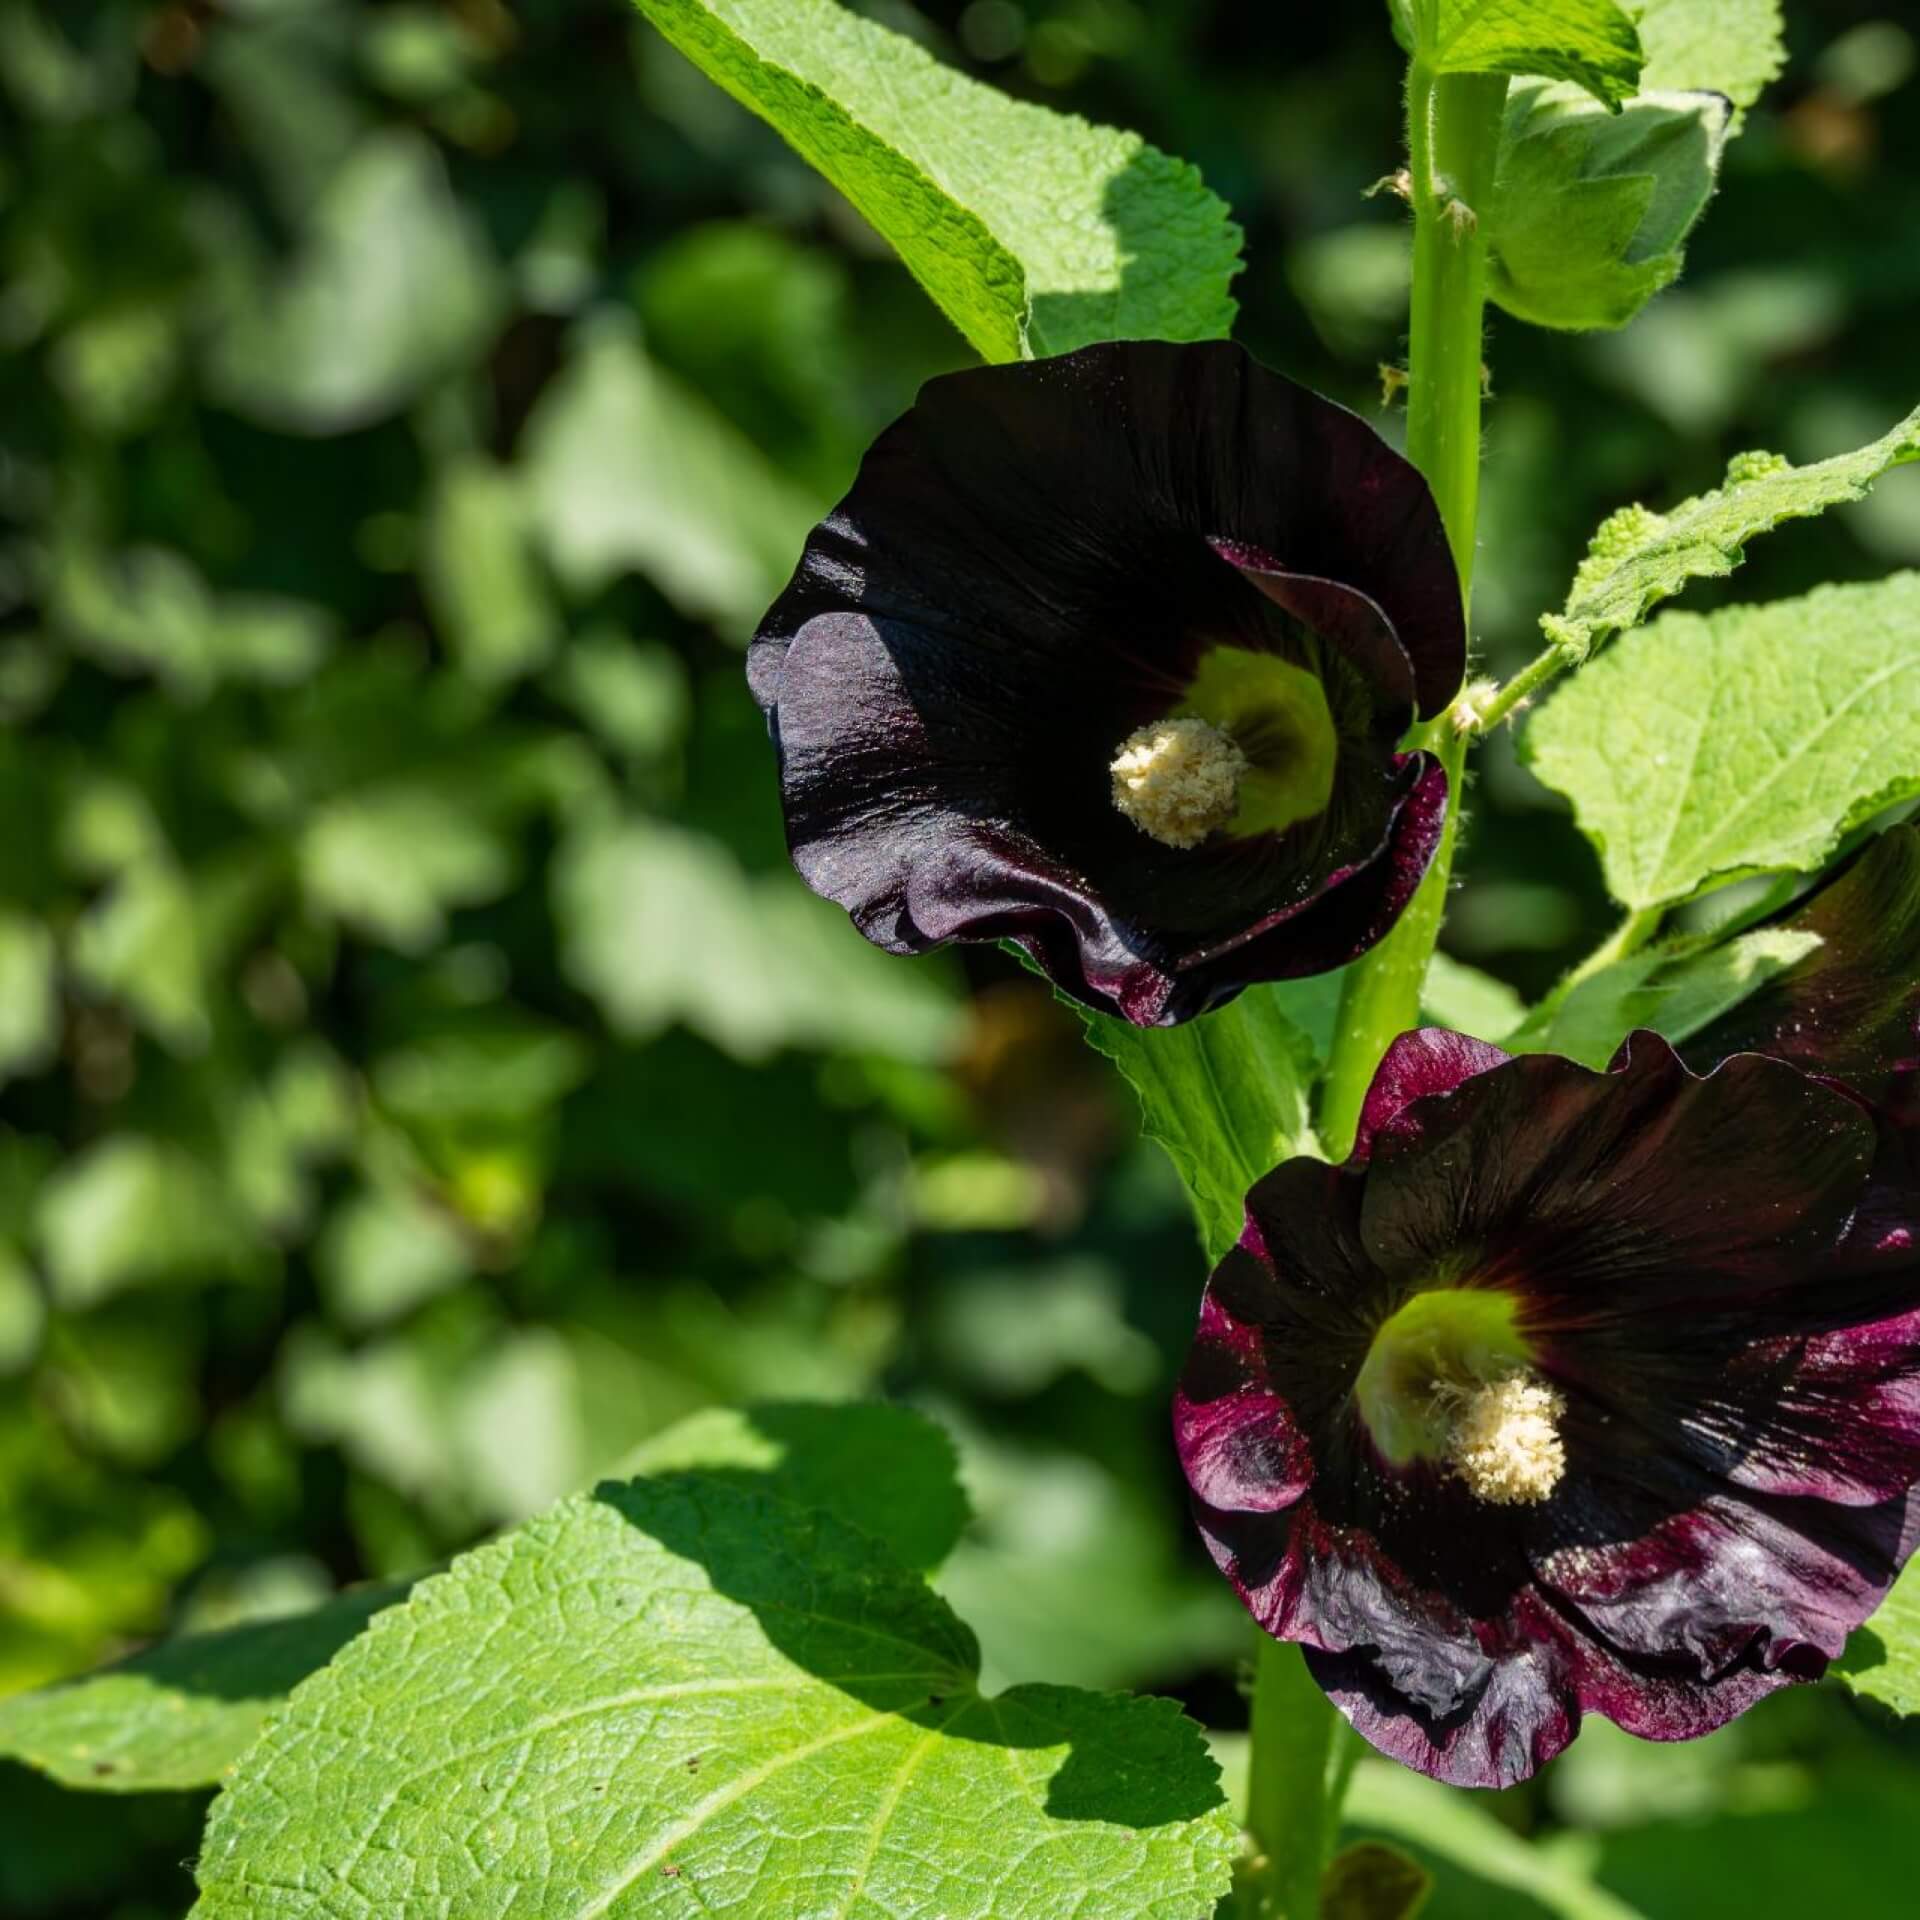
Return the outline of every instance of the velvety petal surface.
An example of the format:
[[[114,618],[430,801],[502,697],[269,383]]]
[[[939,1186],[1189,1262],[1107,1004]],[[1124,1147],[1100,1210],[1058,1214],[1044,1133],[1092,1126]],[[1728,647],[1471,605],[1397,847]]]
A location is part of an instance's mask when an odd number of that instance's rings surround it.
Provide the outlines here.
[[[1260,367],[1231,344],[1114,343],[1051,361],[971,370],[930,383],[913,410],[875,443],[849,496],[819,529],[752,647],[749,673],[780,752],[789,841],[800,872],[882,946],[909,953],[952,939],[1017,939],[1069,994],[1140,1024],[1169,1023],[1206,1010],[1250,983],[1342,965],[1390,928],[1433,857],[1448,797],[1437,762],[1397,750],[1413,714],[1445,704],[1465,662],[1457,581],[1438,514],[1420,476],[1357,418]],[[1322,687],[1336,744],[1328,804],[1278,830],[1215,834],[1198,847],[1168,846],[1144,833],[1113,806],[1109,765],[1121,742],[1174,710],[1220,648],[1284,662]]]
[[[1648,1738],[1680,1739],[1715,1728],[1775,1687],[1816,1675],[1883,1596],[1913,1546],[1912,1489],[1920,1471],[1920,1280],[1911,1251],[1859,1233],[1861,1209],[1901,1181],[1883,1117],[1783,1062],[1745,1054],[1697,1077],[1657,1035],[1636,1035],[1604,1075],[1547,1055],[1513,1058],[1454,1034],[1407,1035],[1382,1063],[1354,1159],[1342,1168],[1290,1161],[1253,1188],[1243,1242],[1214,1272],[1175,1418],[1183,1453],[1208,1456],[1192,1482],[1202,1537],[1252,1613],[1272,1633],[1303,1642],[1318,1680],[1375,1746],[1456,1785],[1504,1785],[1529,1776],[1596,1711]],[[1366,1427],[1354,1390],[1377,1329],[1411,1298],[1435,1286],[1497,1289],[1510,1298],[1536,1374],[1560,1396],[1565,1476],[1533,1504],[1490,1504],[1436,1460],[1389,1464]]]
[[[1819,935],[1822,945],[1683,1045],[1684,1058],[1703,1071],[1733,1054],[1750,1050],[1793,1061],[1808,1071],[1835,1079],[1911,1124],[1920,1117],[1920,828],[1902,823],[1873,839],[1839,876],[1816,892],[1782,923],[1788,928]]]

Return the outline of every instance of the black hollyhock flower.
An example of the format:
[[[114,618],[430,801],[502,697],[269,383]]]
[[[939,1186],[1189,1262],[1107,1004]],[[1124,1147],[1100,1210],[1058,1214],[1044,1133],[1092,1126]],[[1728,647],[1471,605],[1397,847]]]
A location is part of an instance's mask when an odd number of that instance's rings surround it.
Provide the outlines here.
[[[1657,1035],[1634,1035],[1607,1074],[1430,1030],[1398,1041],[1373,1084],[1354,1157],[1343,1168],[1294,1159],[1252,1189],[1243,1239],[1213,1273],[1175,1407],[1178,1444],[1207,1544],[1250,1610],[1273,1635],[1301,1642],[1314,1676],[1373,1745],[1428,1774],[1462,1786],[1524,1780],[1572,1739],[1586,1710],[1657,1740],[1707,1733],[1785,1682],[1816,1677],[1883,1597],[1920,1532],[1920,1273],[1912,1241],[1920,1199],[1906,1132],[1854,1093],[1748,1051],[1697,1075]]]
[[[869,452],[849,496],[811,536],[793,581],[766,617],[751,652],[750,678],[779,748],[789,842],[798,871],[878,945],[905,954],[953,940],[1014,939],[1073,997],[1142,1025],[1171,1024],[1216,1006],[1252,982],[1333,969],[1381,938],[1415,891],[1436,846],[1446,806],[1445,777],[1430,756],[1396,750],[1413,717],[1441,711],[1462,679],[1465,637],[1456,572],[1426,483],[1358,418],[1260,367],[1232,344],[1117,343],[1031,364],[981,368],[937,379]]]
[[[1783,923],[1786,928],[1819,936],[1821,945],[1680,1047],[1683,1059],[1702,1072],[1738,1051],[1756,1051],[1790,1061],[1841,1086],[1906,1124],[1920,1123],[1920,828],[1900,824],[1870,842],[1838,876],[1808,897]]]

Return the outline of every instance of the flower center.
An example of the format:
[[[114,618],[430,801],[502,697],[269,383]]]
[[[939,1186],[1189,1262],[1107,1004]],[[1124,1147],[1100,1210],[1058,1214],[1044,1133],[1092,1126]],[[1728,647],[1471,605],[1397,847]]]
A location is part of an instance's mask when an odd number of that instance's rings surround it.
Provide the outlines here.
[[[1280,831],[1327,810],[1332,794],[1340,739],[1321,675],[1270,653],[1220,644],[1205,651],[1181,701],[1166,716],[1136,730],[1120,743],[1110,765],[1113,805],[1136,826],[1169,847],[1193,848],[1221,830],[1246,835]]]
[[[1532,1505],[1548,1498],[1565,1474],[1565,1449],[1557,1428],[1566,1403],[1555,1389],[1527,1373],[1517,1372],[1478,1387],[1465,1396],[1452,1417],[1447,1457],[1454,1472],[1477,1498],[1495,1505]]]
[[[1493,1505],[1533,1505],[1550,1497],[1566,1473],[1566,1453],[1559,1429],[1566,1402],[1533,1368],[1530,1345],[1517,1326],[1518,1302],[1508,1293],[1486,1288],[1438,1286],[1413,1296],[1377,1330],[1354,1386],[1355,1402],[1374,1446],[1389,1465],[1400,1469],[1420,1460],[1441,1464],[1477,1498]]]
[[[1136,826],[1168,846],[1190,849],[1230,822],[1238,810],[1241,783],[1250,766],[1246,756],[1228,734],[1199,718],[1170,718],[1136,730],[1124,741],[1111,765],[1113,805]]]

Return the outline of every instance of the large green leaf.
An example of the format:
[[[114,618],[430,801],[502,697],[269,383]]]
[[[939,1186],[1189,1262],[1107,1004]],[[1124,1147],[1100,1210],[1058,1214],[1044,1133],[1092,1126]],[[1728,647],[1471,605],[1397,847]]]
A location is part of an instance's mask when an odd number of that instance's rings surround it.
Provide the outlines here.
[[[1647,90],[1715,91],[1732,101],[1737,112],[1751,106],[1786,63],[1780,0],[1642,0],[1636,21],[1647,60],[1641,82]]]
[[[1541,780],[1571,798],[1580,827],[1600,851],[1608,885],[1618,900],[1636,910],[1684,900],[1711,883],[1762,870],[1810,871],[1823,864],[1848,829],[1920,788],[1920,575],[1900,574],[1878,584],[1824,588],[1803,599],[1700,616],[1671,614],[1626,640],[1558,694],[1526,730],[1522,751]]]
[[[1499,73],[1540,76],[1573,82],[1613,108],[1635,92],[1643,62],[1643,49],[1632,19],[1614,0],[1389,0],[1397,36],[1418,63],[1437,73]]]
[[[111,1792],[155,1792],[215,1785],[295,1684],[326,1663],[376,1612],[400,1598],[405,1588],[385,1585],[348,1593],[309,1613],[169,1640],[112,1667],[72,1682],[0,1701],[0,1756],[33,1766],[68,1787]]]
[[[503,295],[498,270],[478,222],[453,194],[437,149],[415,133],[392,130],[366,138],[324,187],[284,278],[251,286],[242,261],[231,265],[230,310],[213,343],[208,371],[214,393],[233,410],[281,431],[322,435],[363,426],[394,411],[433,379],[467,363],[495,326]]]
[[[1920,1562],[1905,1569],[1876,1613],[1851,1635],[1842,1656],[1830,1669],[1831,1674],[1855,1692],[1877,1700],[1900,1715],[1920,1714]]]
[[[1515,1050],[1551,1052],[1603,1069],[1627,1033],[1642,1028],[1658,1032],[1677,1044],[1691,1037],[1822,945],[1819,934],[1788,928],[1764,928],[1706,950],[1679,955],[1653,948],[1633,955],[1582,981],[1564,1000],[1531,1019],[1505,1043]]]
[[[827,0],[638,0],[644,14],[712,79],[775,127],[885,238],[968,340],[990,361],[1053,353],[1107,338],[1207,339],[1228,333],[1236,310],[1228,289],[1239,266],[1240,232],[1194,170],[1128,134],[1010,99],[945,67],[912,42]]]
[[[1209,1912],[1227,1887],[1235,1833],[1198,1730],[1170,1704],[1026,1686],[987,1700],[975,1687],[976,1644],[947,1607],[864,1533],[739,1487],[681,1476],[600,1488],[425,1582],[294,1694],[213,1808],[199,1865],[199,1920],[524,1911],[595,1920],[684,1910],[762,1915],[828,1911],[861,1920],[912,1912],[964,1920],[1038,1920],[1095,1909],[1107,1920],[1187,1920]]]
[[[1139,1029],[1103,1014],[1085,1015],[1090,1044],[1113,1060],[1141,1100],[1144,1131],[1164,1148],[1189,1191],[1208,1260],[1218,1260],[1242,1230],[1245,1194],[1254,1182],[1285,1158],[1317,1150],[1311,1123],[1310,1093],[1317,1065],[1311,1038],[1282,1011],[1274,990],[1257,986],[1216,1012],[1171,1029]]]
[[[555,870],[554,889],[564,968],[623,1035],[644,1039],[680,1020],[737,1058],[758,1061],[787,1045],[869,1050],[897,1058],[935,1061],[949,1054],[960,1017],[936,962],[906,965],[864,943],[839,909],[805,891],[788,873],[748,876],[718,840],[657,822],[636,818],[586,827],[566,843]]]
[[[1728,576],[1745,560],[1745,542],[1792,519],[1814,517],[1831,507],[1861,499],[1887,470],[1920,459],[1920,408],[1886,435],[1860,450],[1798,469],[1776,454],[1752,451],[1732,460],[1724,486],[1659,515],[1637,504],[1614,514],[1597,531],[1562,614],[1544,616],[1541,623],[1550,640],[1581,658],[1605,635],[1635,627],[1658,602],[1679,592],[1692,578]]]
[[[737,429],[653,363],[628,333],[609,324],[589,329],[558,376],[544,390],[527,426],[521,472],[527,518],[563,584],[581,597],[595,596],[627,568],[641,571],[685,613],[744,638],[790,571],[820,504],[785,480]]]
[[[787,1402],[739,1409],[714,1408],[692,1415],[641,1445],[613,1470],[612,1478],[699,1470],[707,1479],[733,1478],[792,1503],[836,1516],[872,1535],[906,1565],[925,1571],[938,1567],[952,1549],[968,1520],[968,1500],[959,1482],[956,1450],[942,1427],[907,1408],[880,1403]]]

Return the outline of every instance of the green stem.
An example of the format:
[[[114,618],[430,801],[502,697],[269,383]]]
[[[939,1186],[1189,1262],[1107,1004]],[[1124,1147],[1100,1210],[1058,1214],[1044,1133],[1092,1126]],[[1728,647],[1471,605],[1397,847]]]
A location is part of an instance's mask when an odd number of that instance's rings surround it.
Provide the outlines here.
[[[1319,1886],[1335,1840],[1351,1768],[1353,1734],[1309,1675],[1299,1647],[1258,1635],[1246,1823],[1257,1852],[1242,1886],[1242,1920],[1313,1920],[1319,1909]]]
[[[1466,603],[1470,604],[1478,508],[1486,280],[1486,245],[1473,209],[1488,205],[1508,81],[1499,75],[1434,75],[1416,64],[1409,81],[1409,143],[1415,227],[1408,398],[1408,454],[1428,479],[1448,530]],[[1415,743],[1436,755],[1448,775],[1450,803],[1441,842],[1420,889],[1392,932],[1351,969],[1344,987],[1320,1115],[1321,1145],[1332,1160],[1343,1159],[1351,1148],[1367,1090],[1388,1045],[1419,1022],[1421,991],[1444,917],[1459,826],[1467,737],[1446,714],[1416,733]]]
[[[1470,720],[1470,731],[1487,735],[1530,699],[1538,689],[1577,663],[1574,654],[1562,647],[1554,646],[1546,649],[1515,674],[1488,699],[1485,705],[1476,708]]]
[[[1415,221],[1408,450],[1431,486],[1448,531],[1466,601],[1470,596],[1478,502],[1486,281],[1486,246],[1471,208],[1488,205],[1507,87],[1502,76],[1435,76],[1416,63],[1409,81],[1409,151]],[[1255,1675],[1247,1822],[1258,1856],[1246,1887],[1250,1915],[1318,1920],[1320,1878],[1334,1843],[1353,1758],[1352,1735],[1311,1678],[1299,1649],[1262,1636]],[[1349,1153],[1367,1089],[1388,1044],[1418,1022],[1420,995],[1444,914],[1458,829],[1467,738],[1444,713],[1414,736],[1446,769],[1451,800],[1440,846],[1422,886],[1391,934],[1349,971],[1319,1120],[1324,1150],[1337,1161]]]

